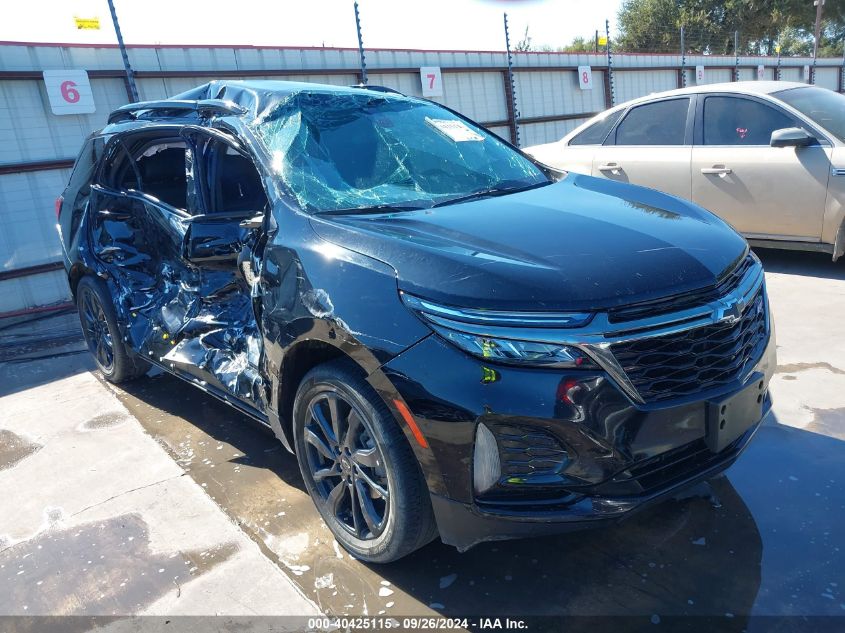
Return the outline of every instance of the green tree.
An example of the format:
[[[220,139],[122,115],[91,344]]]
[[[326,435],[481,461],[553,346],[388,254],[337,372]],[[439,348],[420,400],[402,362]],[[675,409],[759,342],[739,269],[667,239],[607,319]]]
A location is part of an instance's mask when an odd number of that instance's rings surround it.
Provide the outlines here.
[[[595,37],[585,37],[577,36],[569,44],[559,48],[558,50],[562,52],[594,52],[596,49],[596,44]],[[604,45],[599,50],[604,50]]]
[[[615,46],[616,50],[638,52],[672,52],[680,50],[680,27],[684,25],[686,50],[690,53],[721,54],[734,54],[734,33],[739,32],[739,54],[774,54],[779,42],[782,54],[807,54],[812,52],[815,9],[809,0],[625,0],[618,15],[620,33]],[[845,28],[845,0],[825,0],[821,52],[834,53],[841,50]]]

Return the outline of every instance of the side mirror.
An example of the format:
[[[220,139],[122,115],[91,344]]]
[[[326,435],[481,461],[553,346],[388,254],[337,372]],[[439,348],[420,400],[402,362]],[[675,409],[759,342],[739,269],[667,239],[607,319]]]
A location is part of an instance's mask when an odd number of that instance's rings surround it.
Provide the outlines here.
[[[815,143],[816,139],[802,129],[793,127],[780,129],[773,131],[771,135],[770,144],[773,147],[804,147]]]

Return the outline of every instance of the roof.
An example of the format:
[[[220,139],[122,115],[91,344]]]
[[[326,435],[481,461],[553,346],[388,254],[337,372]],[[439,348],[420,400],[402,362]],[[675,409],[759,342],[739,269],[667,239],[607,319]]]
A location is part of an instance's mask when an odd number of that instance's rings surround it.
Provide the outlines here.
[[[361,95],[366,86],[350,87],[313,83],[272,80],[215,80],[172,97],[171,100],[220,100],[234,103],[246,110],[246,118],[256,119],[280,102],[292,95],[303,92],[332,94]],[[384,96],[402,99],[409,98],[394,91],[386,90],[380,87],[372,87]]]
[[[251,121],[264,116],[277,105],[300,93],[361,96],[367,91],[386,97],[400,99],[414,99],[392,89],[375,85],[366,85],[348,87],[324,84],[273,80],[215,80],[166,99],[131,103],[114,110],[108,118],[108,125],[130,122],[140,122],[139,112],[145,121],[153,119],[175,119],[189,117],[198,113],[239,116]]]

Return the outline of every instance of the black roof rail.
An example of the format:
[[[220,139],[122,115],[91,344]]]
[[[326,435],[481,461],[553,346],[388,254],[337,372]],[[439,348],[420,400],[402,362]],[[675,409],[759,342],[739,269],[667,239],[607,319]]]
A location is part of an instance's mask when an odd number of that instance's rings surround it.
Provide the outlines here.
[[[357,84],[349,87],[370,90],[378,92],[388,93],[401,95],[405,96],[404,94],[397,90],[384,86],[379,85],[361,84]]]
[[[191,100],[164,100],[140,102],[128,104],[115,110],[109,115],[108,122],[110,124],[126,120],[136,119],[139,112],[146,111],[168,111],[197,112],[201,114],[219,114],[240,115],[246,112],[244,108],[230,101],[219,99]]]

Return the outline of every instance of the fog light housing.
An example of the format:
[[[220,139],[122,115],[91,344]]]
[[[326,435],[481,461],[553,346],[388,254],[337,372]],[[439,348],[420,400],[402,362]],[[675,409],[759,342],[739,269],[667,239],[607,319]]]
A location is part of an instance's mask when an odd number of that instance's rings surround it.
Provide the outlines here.
[[[473,481],[475,493],[482,494],[498,483],[501,477],[501,466],[498,446],[494,435],[483,423],[479,423],[476,430],[473,460]]]

